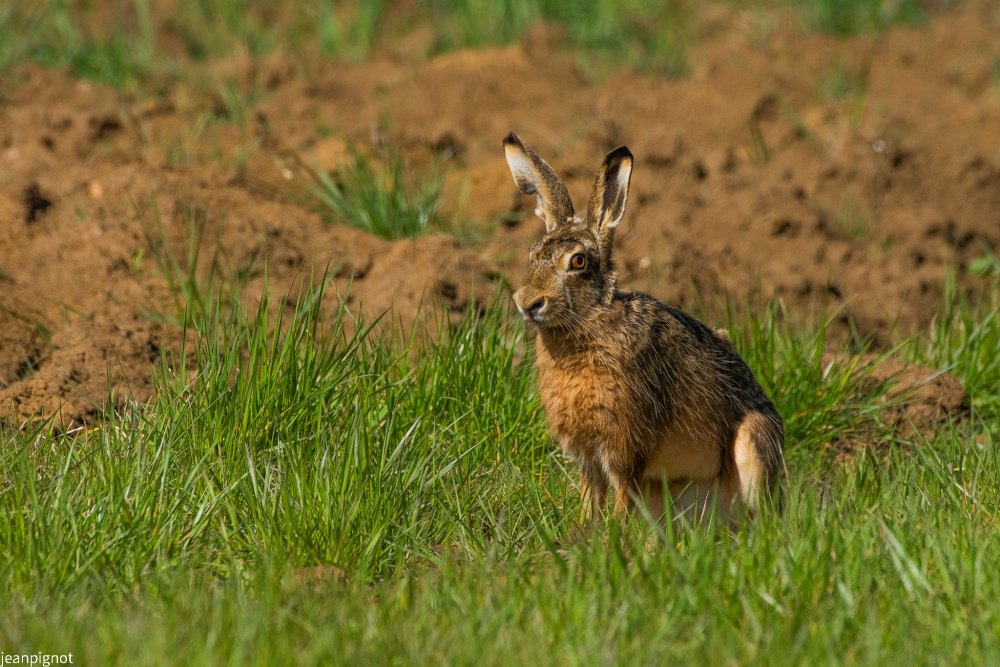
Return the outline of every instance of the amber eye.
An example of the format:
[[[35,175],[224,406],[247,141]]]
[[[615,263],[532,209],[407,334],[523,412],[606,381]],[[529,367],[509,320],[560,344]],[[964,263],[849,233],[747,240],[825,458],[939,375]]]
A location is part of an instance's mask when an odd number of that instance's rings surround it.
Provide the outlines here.
[[[571,256],[569,261],[569,265],[570,269],[575,270],[582,270],[586,268],[587,264],[587,259],[585,254],[581,253],[576,253]]]

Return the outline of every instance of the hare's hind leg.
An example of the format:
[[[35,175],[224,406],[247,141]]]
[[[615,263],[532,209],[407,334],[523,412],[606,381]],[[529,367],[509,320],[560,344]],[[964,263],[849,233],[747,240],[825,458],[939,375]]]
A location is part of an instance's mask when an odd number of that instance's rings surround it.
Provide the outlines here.
[[[586,526],[598,521],[602,518],[608,491],[609,483],[605,474],[594,463],[582,464],[581,481],[581,494],[582,504],[580,518],[580,523]]]
[[[744,417],[737,430],[733,447],[733,451],[739,496],[745,506],[752,512],[759,508],[762,503],[771,500],[776,500],[779,492],[778,481],[782,458],[783,429],[779,418],[762,412],[751,412]]]
[[[666,507],[665,493],[666,493],[664,480],[647,478],[640,483],[640,496],[646,512],[654,519],[658,521],[662,519],[664,515]]]

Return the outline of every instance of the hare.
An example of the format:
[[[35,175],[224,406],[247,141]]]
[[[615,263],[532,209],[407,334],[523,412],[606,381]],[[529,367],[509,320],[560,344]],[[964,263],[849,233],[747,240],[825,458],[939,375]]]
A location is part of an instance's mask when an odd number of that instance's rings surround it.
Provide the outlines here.
[[[664,515],[665,492],[671,495],[675,512],[702,517],[713,507],[733,523],[742,515],[753,515],[763,503],[778,501],[784,433],[781,417],[745,362],[729,342],[727,330],[713,330],[695,318],[642,293],[619,291],[612,255],[613,234],[625,214],[633,157],[625,146],[609,152],[598,172],[585,216],[576,216],[565,184],[545,161],[511,132],[503,141],[505,156],[519,191],[537,197],[536,213],[545,221],[546,233],[531,246],[526,275],[512,297],[525,322],[536,329],[535,344],[540,394],[552,435],[564,451],[581,465],[583,501],[582,522],[601,514],[611,489],[616,514],[628,514],[639,498],[656,518]]]

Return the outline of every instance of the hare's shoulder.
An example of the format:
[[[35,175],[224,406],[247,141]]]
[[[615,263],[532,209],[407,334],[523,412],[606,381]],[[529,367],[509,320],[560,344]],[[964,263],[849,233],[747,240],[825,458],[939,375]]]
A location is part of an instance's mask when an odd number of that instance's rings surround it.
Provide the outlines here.
[[[685,339],[709,348],[730,349],[728,331],[724,329],[714,329],[683,310],[667,305],[650,295],[642,292],[618,292],[615,297],[616,301],[620,302],[628,319],[632,320],[631,326],[636,329],[651,329],[651,339],[666,337]]]

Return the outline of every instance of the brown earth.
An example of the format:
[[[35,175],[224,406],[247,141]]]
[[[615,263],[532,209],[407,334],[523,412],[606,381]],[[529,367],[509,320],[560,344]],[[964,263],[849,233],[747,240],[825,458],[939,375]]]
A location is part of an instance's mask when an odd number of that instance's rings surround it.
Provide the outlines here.
[[[954,267],[964,288],[975,289],[965,270],[969,260],[998,249],[1000,230],[1000,19],[994,6],[937,15],[923,28],[897,27],[879,36],[834,39],[781,22],[762,23],[730,5],[708,6],[701,12],[691,77],[676,81],[623,70],[596,81],[585,76],[548,29],[537,29],[523,45],[423,58],[404,57],[405,45],[366,64],[300,63],[280,54],[257,60],[241,56],[200,70],[163,92],[148,97],[104,88],[26,65],[0,75],[0,417],[11,424],[59,411],[61,422],[85,421],[103,406],[111,388],[116,401],[151,397],[151,368],[162,349],[177,346],[180,331],[150,314],[177,311],[158,261],[166,247],[181,258],[191,229],[203,232],[201,278],[214,257],[217,277],[245,276],[248,297],[260,297],[265,263],[272,292],[279,293],[318,265],[332,270],[336,291],[373,313],[392,307],[394,317],[411,321],[420,302],[442,304],[458,316],[471,301],[488,306],[499,285],[519,278],[528,245],[542,228],[511,182],[499,143],[513,129],[563,174],[576,201],[583,201],[603,154],[626,143],[637,157],[629,214],[617,239],[623,284],[712,315],[726,297],[743,304],[778,298],[791,314],[805,317],[827,307],[882,344],[927,322],[940,304],[944,276]],[[393,243],[322,220],[309,202],[310,170],[331,168],[344,158],[348,143],[363,145],[373,138],[395,145],[416,168],[447,159],[445,207],[476,243],[439,234]],[[228,110],[209,82],[224,81],[246,96],[246,112]]]

